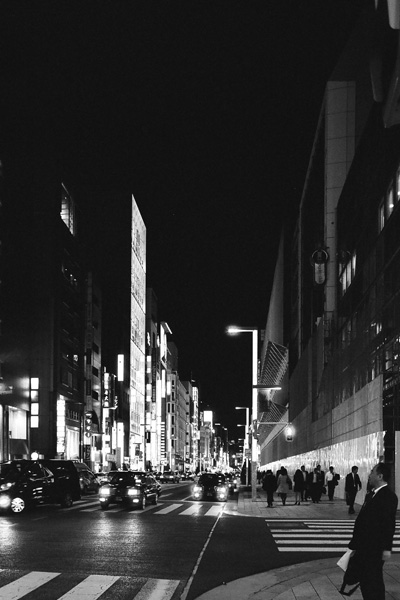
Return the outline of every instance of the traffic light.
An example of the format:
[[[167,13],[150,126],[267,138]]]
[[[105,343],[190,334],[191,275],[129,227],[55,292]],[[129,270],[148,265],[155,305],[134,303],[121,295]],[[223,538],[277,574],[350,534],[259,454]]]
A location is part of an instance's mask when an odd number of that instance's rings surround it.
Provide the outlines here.
[[[85,436],[86,438],[90,438],[92,434],[92,411],[87,411],[85,414]]]

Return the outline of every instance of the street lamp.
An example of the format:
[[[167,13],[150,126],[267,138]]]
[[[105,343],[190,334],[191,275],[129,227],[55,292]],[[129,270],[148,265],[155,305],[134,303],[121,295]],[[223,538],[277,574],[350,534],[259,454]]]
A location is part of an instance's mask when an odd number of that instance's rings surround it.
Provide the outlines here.
[[[252,327],[245,327],[229,326],[226,331],[230,335],[236,335],[240,333],[248,332],[252,332],[252,419],[253,423],[257,428],[258,412],[258,407],[257,403],[258,395],[256,386],[258,382],[258,328]],[[256,437],[254,437],[252,445],[252,470],[251,477],[252,499],[254,501],[256,500],[257,494],[256,490],[257,478],[258,446]]]
[[[246,485],[249,486],[250,482],[249,465],[249,461],[248,452],[250,448],[250,440],[249,435],[250,437],[249,426],[249,407],[237,406],[235,407],[236,411],[241,409],[246,410],[246,435],[244,447],[245,452],[246,468]]]

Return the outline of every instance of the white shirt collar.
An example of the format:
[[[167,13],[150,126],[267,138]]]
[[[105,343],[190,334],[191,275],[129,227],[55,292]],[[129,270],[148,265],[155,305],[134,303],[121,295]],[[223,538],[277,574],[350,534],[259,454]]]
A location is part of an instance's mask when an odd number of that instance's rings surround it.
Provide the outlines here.
[[[373,490],[373,495],[376,495],[377,492],[388,485],[389,484],[385,483],[384,484]]]

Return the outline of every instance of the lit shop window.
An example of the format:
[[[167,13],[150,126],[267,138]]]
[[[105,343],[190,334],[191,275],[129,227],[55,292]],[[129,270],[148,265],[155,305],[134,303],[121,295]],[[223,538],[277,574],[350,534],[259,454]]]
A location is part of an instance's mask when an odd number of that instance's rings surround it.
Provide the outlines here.
[[[356,255],[355,251],[352,255],[348,252],[348,258],[346,262],[340,266],[340,271],[339,278],[342,294],[343,296],[351,284],[355,276],[356,272]]]
[[[30,380],[30,391],[31,413],[31,428],[39,428],[39,378],[33,376]]]

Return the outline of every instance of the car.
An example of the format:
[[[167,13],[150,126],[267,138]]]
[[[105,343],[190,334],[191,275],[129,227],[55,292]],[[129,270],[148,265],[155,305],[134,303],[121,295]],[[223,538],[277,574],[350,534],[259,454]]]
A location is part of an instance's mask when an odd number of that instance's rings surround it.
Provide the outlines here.
[[[71,507],[74,500],[79,500],[81,496],[78,476],[76,471],[71,468],[72,463],[65,460],[63,466],[55,466],[50,470],[44,461],[26,460],[14,460],[0,464],[0,510],[15,513],[22,513],[29,506],[34,506],[40,504],[59,504],[63,507]]]
[[[69,468],[75,469],[78,474],[81,494],[88,494],[89,492],[93,492],[97,493],[100,486],[100,483],[97,477],[89,468],[87,464],[76,460],[69,461],[61,459],[44,459],[43,462],[51,471],[54,465],[64,468],[67,462],[69,466]]]
[[[99,491],[99,497],[100,505],[102,510],[107,510],[111,504],[119,504],[127,508],[139,508],[144,509],[149,502],[151,502],[156,505],[158,501],[158,486],[154,477],[145,472],[135,471],[127,470],[129,471],[114,471],[110,477],[108,482],[100,486]]]
[[[195,477],[195,476],[192,472],[186,471],[182,473],[182,480],[186,481],[191,480],[189,481],[194,481]]]
[[[159,481],[162,483],[179,483],[181,478],[178,472],[174,472],[169,470],[167,470],[162,473],[160,473],[159,477]]]
[[[226,501],[228,497],[229,489],[223,474],[205,472],[201,474],[198,480],[194,485],[192,489],[192,495],[195,500],[199,500],[201,499],[205,500],[209,499],[219,501]]]

